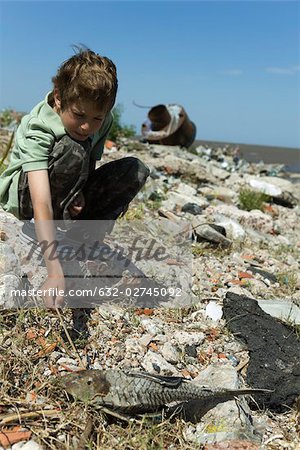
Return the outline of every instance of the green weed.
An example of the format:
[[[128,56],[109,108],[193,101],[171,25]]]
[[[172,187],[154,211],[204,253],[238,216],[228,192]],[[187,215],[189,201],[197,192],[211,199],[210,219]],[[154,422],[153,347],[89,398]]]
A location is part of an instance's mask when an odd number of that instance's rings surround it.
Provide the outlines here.
[[[133,125],[123,125],[121,122],[121,117],[124,109],[122,105],[118,104],[113,110],[113,122],[107,138],[108,139],[113,141],[117,141],[119,137],[120,138],[124,138],[123,137],[127,138],[135,136],[136,133],[135,128]]]
[[[133,220],[138,220],[143,218],[144,216],[144,206],[142,203],[137,206],[129,209],[121,219],[124,219],[128,221]]]
[[[239,207],[244,210],[249,211],[256,209],[261,210],[263,210],[264,203],[268,201],[269,201],[270,197],[264,193],[258,192],[248,188],[242,188],[239,193]]]
[[[277,273],[276,276],[277,280],[283,290],[289,294],[293,294],[295,292],[297,285],[298,279],[297,272],[295,271],[283,271],[285,272]]]
[[[161,207],[162,203],[162,200],[160,199],[156,200],[149,200],[146,202],[146,206],[151,210],[157,210]]]

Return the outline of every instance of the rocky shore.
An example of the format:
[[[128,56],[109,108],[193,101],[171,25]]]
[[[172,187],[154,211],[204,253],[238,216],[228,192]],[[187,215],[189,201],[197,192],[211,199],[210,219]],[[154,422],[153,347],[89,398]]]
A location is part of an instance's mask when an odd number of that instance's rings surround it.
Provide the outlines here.
[[[129,295],[115,301],[108,300],[90,311],[64,309],[63,316],[25,302],[23,307],[15,309],[17,299],[11,296],[12,290],[29,285],[38,289],[46,270],[36,258],[25,259],[29,249],[18,238],[22,224],[10,214],[0,211],[1,238],[0,249],[0,305],[1,309],[0,344],[1,401],[0,406],[0,447],[25,450],[45,448],[142,449],[156,448],[175,449],[278,449],[295,450],[300,448],[299,397],[300,393],[300,323],[299,216],[300,184],[297,175],[285,171],[283,165],[249,163],[241,158],[236,148],[198,146],[189,151],[177,147],[159,146],[124,139],[117,144],[107,144],[102,163],[128,156],[136,156],[149,166],[151,173],[148,181],[120,222],[120,229],[130,226],[131,236],[142,232],[169,249],[169,257],[159,263],[153,258],[142,258],[133,261],[136,272],[144,274],[156,287],[165,284],[182,289],[181,301],[155,302],[153,289],[140,303]],[[158,375],[182,376],[202,385],[236,388],[246,386],[271,389],[271,393],[250,399],[235,400],[220,404],[203,415],[197,409],[197,403],[191,402],[184,406],[186,419],[191,412],[198,412],[198,420],[184,420],[180,417],[158,423],[149,419],[124,422],[108,418],[90,406],[77,404],[53,387],[55,379],[83,367],[93,369],[117,368],[144,371]],[[82,342],[71,335],[77,321],[87,321],[89,335]],[[121,283],[132,288],[125,293],[133,294],[132,275],[129,267],[120,274]],[[83,262],[85,277],[89,278],[94,271],[87,262]],[[113,247],[114,234],[105,241]]]

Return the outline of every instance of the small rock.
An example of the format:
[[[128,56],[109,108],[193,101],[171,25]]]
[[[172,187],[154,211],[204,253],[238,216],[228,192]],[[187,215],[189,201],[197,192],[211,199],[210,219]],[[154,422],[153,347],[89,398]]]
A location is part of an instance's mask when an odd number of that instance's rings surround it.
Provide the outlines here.
[[[215,218],[216,222],[216,224],[220,225],[224,227],[226,231],[226,236],[230,239],[237,240],[241,240],[245,238],[246,233],[244,229],[237,221],[221,215],[217,215]]]
[[[181,209],[184,205],[189,204],[196,204],[200,209],[208,206],[208,203],[206,199],[200,197],[184,195],[175,191],[169,191],[168,194],[167,199],[162,202],[162,206],[167,209],[172,210],[174,209],[177,204]]]
[[[191,203],[189,202],[185,204],[181,207],[182,212],[187,212],[194,215],[198,215],[202,213],[202,208],[198,205],[195,203]]]
[[[212,165],[210,169],[210,171],[212,175],[213,176],[223,181],[223,180],[227,179],[230,175],[230,173],[229,172],[225,170],[220,168],[213,165]]]
[[[176,331],[173,336],[173,338],[178,344],[183,345],[191,345],[193,344],[197,346],[203,343],[205,339],[205,334],[201,332],[194,332]]]
[[[171,342],[166,342],[162,347],[161,349],[161,353],[165,360],[171,363],[176,364],[180,359],[180,355],[178,351],[175,346],[170,343]]]
[[[139,345],[136,338],[127,338],[125,342],[126,352],[133,353],[138,353],[142,355],[145,351],[145,347],[144,347],[141,345]]]
[[[232,203],[233,199],[237,197],[237,193],[233,190],[223,186],[219,187],[220,186],[207,187],[207,186],[198,188],[198,192],[200,193],[208,199],[208,198],[213,199],[217,199],[223,201],[227,203]]]
[[[155,334],[152,334],[148,333],[144,335],[143,335],[138,341],[141,346],[143,347],[147,347],[153,339],[155,336]]]
[[[188,184],[187,183],[179,182],[181,183],[177,184],[175,189],[174,190],[174,191],[183,195],[191,196],[195,196],[197,193],[196,189]]]
[[[223,234],[216,230],[214,226],[211,226],[214,224],[209,224],[203,223],[205,224],[197,224],[195,227],[193,223],[193,230],[196,236],[198,242],[205,240],[222,246],[227,247],[231,245],[231,241],[224,236]]]
[[[62,433],[57,435],[57,439],[61,442],[65,442],[67,441],[67,437],[65,433]]]
[[[78,361],[74,359],[66,357],[60,357],[57,362],[57,366],[59,366],[59,370],[62,371],[66,370],[66,368],[70,368],[69,369],[74,371],[78,370]]]
[[[186,345],[185,348],[185,353],[189,356],[193,358],[196,358],[197,356],[197,349],[195,344],[191,344],[193,345]]]
[[[164,334],[157,334],[153,339],[154,341],[158,343],[163,344],[168,341],[168,337]]]
[[[57,365],[63,364],[68,365],[78,365],[78,361],[75,359],[67,357],[62,357],[57,360]]]
[[[207,369],[202,370],[199,374],[194,380],[195,383],[202,385],[207,385],[211,387],[223,387],[235,389],[239,388],[239,384],[238,375],[235,369],[230,366],[225,366],[220,367],[211,365],[206,368]]]
[[[266,284],[264,281],[253,278],[254,279],[248,279],[247,282],[247,286],[248,288],[254,296],[264,296],[266,291]],[[245,292],[244,295],[246,295]]]
[[[26,442],[25,441],[19,442],[15,444],[12,445],[11,450],[43,450],[43,449],[39,444],[32,440]]]
[[[98,360],[97,360],[92,364],[92,368],[96,370],[102,370],[103,368],[103,367],[102,363]],[[123,361],[123,363],[125,359],[124,357]]]
[[[149,350],[145,356],[141,364],[144,369],[148,372],[153,374],[168,375],[175,375],[180,376],[180,374],[175,367],[168,363],[161,355],[150,350]]]
[[[147,318],[143,318],[140,323],[148,333],[154,335],[163,333],[162,332],[162,323],[160,320]]]

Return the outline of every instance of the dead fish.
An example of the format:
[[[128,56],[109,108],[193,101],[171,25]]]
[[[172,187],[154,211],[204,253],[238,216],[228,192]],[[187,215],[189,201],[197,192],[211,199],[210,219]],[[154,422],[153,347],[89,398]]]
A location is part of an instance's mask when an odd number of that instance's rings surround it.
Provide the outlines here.
[[[236,389],[212,388],[204,386],[200,386],[184,378],[178,377],[170,377],[153,375],[145,372],[136,372],[114,369],[106,370],[86,370],[64,376],[60,381],[60,385],[70,394],[75,398],[86,403],[94,404],[120,413],[132,415],[157,412],[161,410],[168,404],[172,402],[184,402],[192,400],[201,400],[199,406],[203,408],[204,414],[215,405],[232,399],[237,396],[259,393],[270,392],[264,389]]]

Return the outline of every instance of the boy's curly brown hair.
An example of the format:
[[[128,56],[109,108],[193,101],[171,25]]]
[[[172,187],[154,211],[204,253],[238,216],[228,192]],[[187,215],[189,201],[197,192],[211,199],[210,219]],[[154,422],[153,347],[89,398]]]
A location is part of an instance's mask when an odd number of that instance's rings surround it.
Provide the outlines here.
[[[76,54],[64,62],[60,66],[56,75],[52,79],[54,86],[58,90],[60,97],[62,110],[66,109],[67,107],[79,98],[91,101],[95,103],[99,103],[102,107],[108,111],[112,108],[115,102],[118,85],[116,66],[109,58],[99,55],[87,48],[79,48]]]

